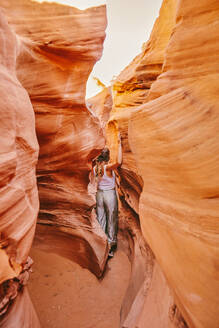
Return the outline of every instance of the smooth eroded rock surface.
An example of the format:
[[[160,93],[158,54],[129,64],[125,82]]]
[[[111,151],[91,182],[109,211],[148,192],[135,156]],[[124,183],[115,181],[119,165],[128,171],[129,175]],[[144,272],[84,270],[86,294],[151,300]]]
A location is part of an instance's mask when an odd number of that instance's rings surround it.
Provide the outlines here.
[[[95,115],[99,118],[101,125],[104,129],[106,124],[109,119],[111,110],[112,110],[112,100],[111,87],[104,87],[102,91],[93,97],[88,99],[86,102],[88,107],[92,112]],[[105,132],[105,128],[103,131]]]
[[[17,79],[16,74],[29,94],[36,114],[37,135],[40,145],[40,156],[37,171],[41,206],[35,244],[36,248],[76,261],[100,277],[105,264],[107,248],[106,239],[96,221],[93,209],[94,199],[87,190],[92,159],[105,144],[102,128],[106,125],[107,144],[110,148],[112,160],[118,149],[118,136],[122,135],[123,163],[118,170],[119,176],[120,215],[119,220],[119,240],[131,260],[131,275],[121,310],[121,327],[126,328],[187,328],[218,328],[218,273],[219,243],[218,234],[219,194],[218,159],[219,147],[218,137],[219,129],[218,108],[219,3],[214,0],[204,0],[194,3],[188,0],[164,0],[149,41],[143,45],[142,53],[122,72],[113,85],[113,107],[111,111],[111,96],[108,88],[88,102],[89,111],[86,107],[84,97],[87,78],[94,64],[101,56],[106,24],[105,7],[94,8],[83,11],[59,5],[41,4],[29,1],[2,0],[1,3],[17,36],[9,30],[6,22],[2,23],[1,74],[4,87],[2,91],[2,149],[1,175],[2,181],[2,207],[1,229],[2,247],[0,251],[1,261],[4,265],[1,274],[2,281],[18,275],[28,255],[35,228],[36,213],[38,205],[34,174],[37,155],[37,144],[34,132],[34,118],[27,94]],[[37,327],[37,319],[27,327]],[[17,292],[9,289],[12,298]],[[32,311],[29,303],[27,313]]]
[[[169,312],[174,303],[172,295],[160,269],[160,278],[159,286],[156,287],[154,281],[157,281],[155,268],[159,266],[154,256],[153,251],[142,237],[141,227],[139,220],[139,198],[141,194],[144,182],[138,168],[136,159],[130,147],[129,136],[129,128],[130,120],[133,114],[138,111],[138,105],[147,102],[149,91],[152,84],[162,71],[165,49],[169,41],[172,30],[175,23],[175,16],[176,2],[168,0],[164,2],[161,8],[159,17],[156,21],[152,32],[149,41],[143,45],[142,53],[136,57],[130,65],[122,71],[115,81],[112,87],[113,99],[113,107],[106,128],[107,142],[111,150],[111,156],[114,157],[117,151],[117,136],[119,132],[122,140],[123,159],[122,166],[118,170],[120,178],[120,186],[119,191],[121,203],[120,212],[120,227],[122,238],[126,240],[126,244],[129,249],[132,266],[132,273],[129,286],[121,310],[121,323],[122,327],[133,328],[137,326],[142,327],[147,324],[150,316],[150,325],[148,322],[148,328],[157,327],[158,323],[156,316],[163,311],[162,317],[159,323],[163,322],[166,327],[175,327],[169,317]],[[168,302],[161,300],[160,303],[154,301],[154,297],[159,299],[160,294],[158,294],[159,288],[166,291],[169,296]],[[145,322],[144,319],[146,312],[151,313]],[[155,288],[154,295],[150,290]]]
[[[177,305],[189,326],[197,328],[218,327],[218,298],[219,292],[218,275],[219,241],[218,237],[219,227],[218,223],[219,205],[219,179],[218,175],[219,161],[218,155],[219,147],[218,130],[219,124],[218,113],[219,91],[218,86],[219,66],[218,62],[219,46],[217,41],[219,36],[219,5],[217,1],[207,0],[195,3],[186,0],[178,2],[176,14],[176,24],[165,52],[165,59],[162,73],[152,87],[148,96],[149,102],[139,108],[131,118],[129,126],[129,141],[145,185],[140,200],[140,216],[142,231],[165,275],[172,291]]]
[[[10,22],[24,46],[17,63],[17,70],[20,81],[29,93],[36,117],[36,128],[40,149],[37,173],[40,202],[40,208],[36,238],[36,245],[43,248],[54,249],[64,253],[99,276],[102,274],[106,258],[107,245],[105,236],[96,222],[92,211],[94,200],[87,191],[92,158],[103,148],[105,142],[99,121],[90,113],[85,104],[86,83],[93,66],[101,56],[105,37],[106,19],[106,6],[95,7],[82,11],[78,9],[58,4],[45,3],[41,4],[27,0],[21,1],[2,1]],[[68,246],[65,241],[66,237],[70,241]],[[49,235],[53,241],[48,243]],[[54,238],[55,235],[58,240],[57,245]]]
[[[186,327],[205,328],[218,326],[217,306],[218,302],[218,231],[219,202],[218,157],[218,121],[217,108],[219,99],[218,94],[218,77],[219,69],[218,62],[219,6],[217,1],[207,0],[194,4],[189,1],[170,1],[164,0],[159,17],[156,22],[149,41],[143,47],[142,53],[122,72],[113,85],[113,107],[107,127],[110,146],[120,131],[123,148],[123,162],[120,170],[122,196],[126,208],[140,215],[140,223],[144,237],[155,257],[147,282],[153,289],[148,288],[142,299],[139,295],[141,289],[128,288],[133,301],[129,306],[130,313],[127,309],[127,299],[123,302],[124,327],[155,327],[159,325],[156,315],[162,310],[164,327]],[[158,287],[162,283],[163,292],[173,299],[164,303]],[[111,146],[111,151],[114,155],[117,147]],[[167,279],[162,278],[162,271]],[[131,219],[132,215],[124,215]],[[138,311],[139,317],[134,316]]]
[[[0,323],[1,328],[8,327],[30,327],[35,328],[39,327],[39,323],[29,298],[28,294],[25,289],[19,293],[29,276],[28,271],[29,265],[25,268],[28,256],[34,236],[39,203],[35,172],[38,154],[38,145],[35,132],[35,122],[33,109],[30,100],[26,91],[22,86],[16,75],[16,62],[18,54],[21,50],[21,46],[15,34],[8,25],[7,20],[0,10],[0,78],[1,82],[0,87],[0,113],[1,117],[0,124],[0,237],[0,313],[1,316]],[[25,324],[21,318],[21,311],[24,311]],[[11,309],[10,305],[14,299],[15,304]]]

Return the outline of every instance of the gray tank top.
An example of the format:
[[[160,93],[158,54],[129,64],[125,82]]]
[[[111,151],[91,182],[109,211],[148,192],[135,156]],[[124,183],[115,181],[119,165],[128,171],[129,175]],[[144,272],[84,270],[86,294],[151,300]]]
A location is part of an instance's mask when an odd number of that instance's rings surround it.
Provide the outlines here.
[[[97,183],[97,188],[100,190],[104,190],[104,191],[108,190],[115,189],[115,184],[116,186],[115,179],[115,174],[113,170],[112,173],[112,177],[109,177],[106,172],[106,165],[104,165],[104,173],[102,177],[98,178]]]

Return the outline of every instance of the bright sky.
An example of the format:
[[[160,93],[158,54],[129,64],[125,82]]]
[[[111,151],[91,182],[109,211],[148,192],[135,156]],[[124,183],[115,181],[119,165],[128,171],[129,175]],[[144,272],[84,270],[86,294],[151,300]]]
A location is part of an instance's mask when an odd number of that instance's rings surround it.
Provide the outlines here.
[[[71,6],[76,7],[82,10],[87,8],[90,7],[98,6],[104,4],[106,4],[106,0],[105,1],[103,0],[36,0],[34,1],[43,2],[55,2],[65,4]]]
[[[93,77],[98,77],[104,84],[108,86],[111,80],[116,76],[133,60],[136,55],[140,53],[142,44],[148,40],[154,24],[155,20],[158,16],[162,1],[163,0],[105,0],[45,0],[51,2],[57,2],[70,5],[82,9],[103,4],[107,4],[107,8],[108,26],[106,31],[107,35],[104,45],[103,55],[99,62],[95,65],[87,84],[87,98],[92,97],[101,90],[93,79]],[[38,0],[39,2],[43,2],[44,0]]]

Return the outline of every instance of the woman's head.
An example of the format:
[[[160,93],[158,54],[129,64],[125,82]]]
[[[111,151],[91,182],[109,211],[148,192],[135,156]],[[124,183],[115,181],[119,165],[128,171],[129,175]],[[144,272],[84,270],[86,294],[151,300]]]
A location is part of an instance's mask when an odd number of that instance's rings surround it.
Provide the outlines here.
[[[110,157],[110,153],[108,148],[104,148],[99,156],[98,155],[97,162],[101,163],[102,162],[108,162]]]
[[[97,159],[97,163],[101,163],[104,162],[104,157],[101,155],[99,155]]]
[[[103,167],[102,163],[110,161],[109,160],[109,150],[108,148],[104,148],[101,153],[96,160],[96,165],[97,163],[96,167],[95,172],[96,177],[102,177],[103,175]]]

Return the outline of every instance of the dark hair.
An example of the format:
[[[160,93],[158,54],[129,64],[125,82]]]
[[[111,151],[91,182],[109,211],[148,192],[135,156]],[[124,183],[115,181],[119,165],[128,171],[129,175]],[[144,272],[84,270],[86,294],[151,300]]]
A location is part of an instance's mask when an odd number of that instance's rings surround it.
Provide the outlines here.
[[[110,153],[108,148],[104,148],[99,156],[97,157],[96,162],[96,166],[95,173],[96,177],[101,176],[102,178],[103,174],[103,169],[102,165],[99,165],[103,162],[107,162],[109,161],[109,157]]]
[[[110,152],[108,148],[104,148],[102,151],[100,156],[102,157],[104,161],[108,162],[110,157]]]
[[[100,163],[101,162],[105,161],[104,157],[102,155],[102,154],[98,156],[97,161],[98,162]]]

